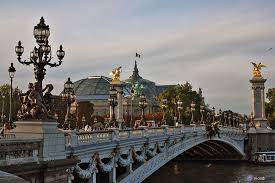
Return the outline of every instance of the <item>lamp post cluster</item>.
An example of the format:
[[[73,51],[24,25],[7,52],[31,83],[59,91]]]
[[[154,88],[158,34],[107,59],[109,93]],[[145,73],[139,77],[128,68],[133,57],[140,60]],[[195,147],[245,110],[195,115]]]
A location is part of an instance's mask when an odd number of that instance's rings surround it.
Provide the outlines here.
[[[35,78],[38,84],[38,89],[42,91],[42,82],[46,74],[46,71],[45,66],[56,67],[60,66],[65,55],[65,51],[63,49],[62,45],[60,45],[59,50],[57,50],[56,54],[58,59],[58,63],[51,63],[52,57],[53,59],[52,54],[51,47],[49,44],[48,39],[50,35],[50,33],[49,26],[45,24],[44,18],[42,17],[41,16],[40,22],[35,26],[34,27],[33,34],[37,44],[38,44],[38,48],[35,46],[33,50],[30,52],[30,56],[29,61],[25,60],[23,61],[22,62],[21,57],[24,51],[24,47],[22,45],[21,41],[19,41],[17,46],[15,47],[15,51],[17,55],[17,58],[20,63],[24,65],[29,65],[33,64],[34,66],[34,70]]]
[[[143,92],[140,96],[139,106],[141,109],[141,121],[140,119],[141,123],[141,126],[144,126],[146,121],[145,116],[145,109],[148,105],[146,98],[146,97]]]
[[[70,78],[68,78],[68,79],[64,84],[64,89],[63,96],[65,99],[67,106],[67,112],[65,118],[64,124],[63,125],[63,129],[67,130],[71,130],[72,129],[71,124],[72,121],[71,110],[72,99],[74,95],[74,85]],[[77,129],[77,124],[76,127]]]
[[[109,96],[110,94],[108,101],[109,101],[109,105],[110,105],[111,109],[110,122],[109,120],[110,126],[115,127],[116,123],[115,111],[115,107],[118,105],[117,98],[117,93],[116,89],[112,86],[109,91]]]
[[[234,127],[239,127],[240,125],[241,119],[242,119],[240,114],[231,112],[229,111],[224,111],[223,114],[223,120],[222,124],[225,126]]]

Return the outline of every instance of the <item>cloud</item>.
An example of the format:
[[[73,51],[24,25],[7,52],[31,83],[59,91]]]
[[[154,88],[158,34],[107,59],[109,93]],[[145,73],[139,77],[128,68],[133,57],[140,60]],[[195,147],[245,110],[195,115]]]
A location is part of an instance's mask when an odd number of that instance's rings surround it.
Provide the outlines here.
[[[38,23],[40,16],[44,16],[51,29],[50,43],[54,54],[60,44],[64,45],[66,53],[63,64],[57,68],[47,68],[45,83],[54,83],[56,94],[62,89],[64,81],[70,76],[74,81],[92,75],[103,75],[107,76],[111,69],[120,64],[123,68],[122,79],[127,78],[132,74],[135,52],[139,52],[142,56],[138,63],[140,74],[145,78],[160,84],[175,84],[187,81],[191,82],[195,89],[202,87],[208,103],[222,109],[230,109],[242,112],[250,112],[250,61],[256,61],[261,60],[269,66],[264,72],[268,78],[267,87],[272,87],[271,83],[275,78],[271,71],[275,66],[273,52],[266,52],[267,48],[274,47],[275,38],[274,34],[275,28],[274,3],[270,1],[261,2],[255,1],[232,3],[225,1],[176,1],[172,3],[165,1],[118,1],[114,3],[107,1],[56,1],[43,2],[43,6],[38,1],[31,1],[25,2],[17,1],[17,3],[5,3],[0,8],[1,33],[0,38],[0,59],[2,63],[0,70],[0,83],[5,83],[9,81],[7,70],[10,62],[14,62],[17,70],[15,82],[21,89],[27,89],[27,82],[34,80],[32,67],[22,66],[16,60],[14,48],[18,40],[22,41],[25,47],[24,59],[29,56],[29,50],[36,44],[32,35],[33,26]]]

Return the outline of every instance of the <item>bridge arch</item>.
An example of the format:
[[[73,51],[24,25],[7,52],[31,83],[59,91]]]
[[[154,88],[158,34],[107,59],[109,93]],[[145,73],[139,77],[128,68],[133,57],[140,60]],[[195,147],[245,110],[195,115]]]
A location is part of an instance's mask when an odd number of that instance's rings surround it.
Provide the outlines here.
[[[198,145],[208,141],[218,141],[226,144],[230,146],[243,157],[245,157],[244,149],[242,145],[234,140],[226,136],[222,136],[222,138],[216,137],[210,138],[206,138],[203,136],[199,136],[201,137],[194,137],[190,139],[179,142],[171,146],[170,147],[166,146],[163,152],[158,154],[157,154],[149,160],[133,171],[133,172],[123,179],[119,181],[120,183],[135,182],[141,182],[144,180],[164,165],[179,155],[192,148]]]

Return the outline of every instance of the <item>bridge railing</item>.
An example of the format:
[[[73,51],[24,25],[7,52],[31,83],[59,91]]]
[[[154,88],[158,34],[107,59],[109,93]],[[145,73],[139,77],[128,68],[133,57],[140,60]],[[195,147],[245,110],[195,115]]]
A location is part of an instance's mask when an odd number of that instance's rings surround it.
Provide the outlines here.
[[[112,130],[108,130],[106,131],[101,131],[83,132],[77,132],[76,135],[77,140],[77,144],[81,144],[96,143],[100,141],[111,141],[112,139]],[[66,144],[72,143],[72,139],[70,139],[74,136],[68,135],[66,139]]]
[[[33,162],[38,160],[39,152],[41,144],[41,140],[39,139],[0,139],[0,166],[5,166],[13,164],[19,164],[29,162]]]
[[[187,134],[186,138],[191,137],[203,134],[205,133],[205,126],[192,126],[188,125],[190,126],[181,126],[173,127],[175,126],[150,127],[152,128],[145,127],[134,129],[122,129],[124,130],[113,129],[101,131],[81,132],[77,132],[73,131],[69,132],[66,133],[66,145],[72,145],[91,144],[109,142],[117,140],[121,140],[133,138],[137,138],[154,136],[169,135],[173,135],[185,133]],[[226,128],[220,127],[222,133],[226,133],[231,134],[235,133],[239,131],[241,132],[241,130],[230,128]]]

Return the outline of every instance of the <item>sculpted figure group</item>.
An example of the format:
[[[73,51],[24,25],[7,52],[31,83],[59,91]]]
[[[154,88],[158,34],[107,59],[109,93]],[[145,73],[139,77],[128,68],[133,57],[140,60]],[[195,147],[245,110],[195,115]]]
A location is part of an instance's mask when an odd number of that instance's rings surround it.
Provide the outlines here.
[[[20,120],[31,119],[53,119],[52,115],[50,115],[53,102],[53,96],[50,92],[54,89],[52,84],[45,85],[47,86],[44,89],[40,90],[37,82],[35,83],[29,83],[28,87],[28,91],[20,94],[20,100],[22,105],[20,110],[18,111],[18,115],[17,115]],[[43,94],[44,91],[46,91],[44,95]]]

